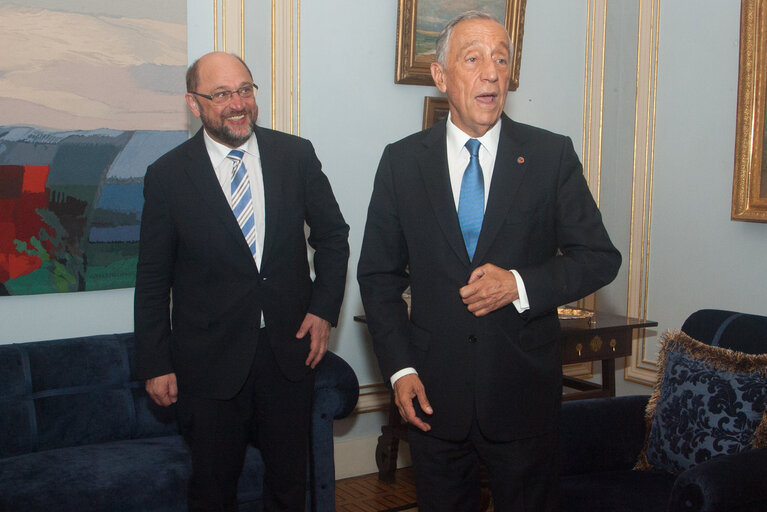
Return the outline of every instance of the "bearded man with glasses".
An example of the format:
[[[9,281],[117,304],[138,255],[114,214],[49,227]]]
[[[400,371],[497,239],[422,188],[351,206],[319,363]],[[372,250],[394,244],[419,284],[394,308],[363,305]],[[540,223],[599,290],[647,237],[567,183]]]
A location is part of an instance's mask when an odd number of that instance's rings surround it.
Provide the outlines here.
[[[189,510],[237,511],[237,486],[248,442],[258,445],[265,463],[264,509],[270,511],[303,511],[306,501],[307,457],[315,367],[326,353],[331,326],[336,324],[343,296],[349,250],[348,229],[310,141],[256,126],[258,109],[255,99],[257,87],[245,62],[233,55],[216,51],[200,58],[187,70],[187,105],[203,126],[196,135],[149,165],[144,182],[144,199],[135,295],[136,370],[152,400],[164,407],[175,403],[180,429],[191,449],[192,467],[189,494]],[[310,226],[309,244],[314,248],[315,280],[310,277],[304,225]]]

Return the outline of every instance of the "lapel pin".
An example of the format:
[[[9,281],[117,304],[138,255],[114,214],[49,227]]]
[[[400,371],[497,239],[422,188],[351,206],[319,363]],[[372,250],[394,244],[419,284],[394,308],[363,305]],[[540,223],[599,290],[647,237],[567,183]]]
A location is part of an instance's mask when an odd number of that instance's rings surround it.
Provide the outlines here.
[[[519,156],[517,159],[517,163],[520,164],[524,164],[525,160],[526,159],[522,156]]]

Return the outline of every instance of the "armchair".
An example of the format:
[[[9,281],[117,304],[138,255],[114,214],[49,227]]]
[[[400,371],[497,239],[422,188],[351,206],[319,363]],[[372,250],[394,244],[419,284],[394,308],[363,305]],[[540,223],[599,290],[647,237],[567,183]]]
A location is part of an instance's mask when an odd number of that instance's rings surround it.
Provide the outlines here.
[[[752,449],[731,455],[719,455],[677,474],[660,471],[640,471],[633,468],[644,445],[646,433],[645,410],[650,396],[623,396],[564,402],[561,423],[561,499],[563,512],[642,511],[754,512],[767,510],[767,448]],[[701,310],[691,314],[682,326],[682,331],[698,341],[751,354],[767,353],[767,317],[716,310]]]

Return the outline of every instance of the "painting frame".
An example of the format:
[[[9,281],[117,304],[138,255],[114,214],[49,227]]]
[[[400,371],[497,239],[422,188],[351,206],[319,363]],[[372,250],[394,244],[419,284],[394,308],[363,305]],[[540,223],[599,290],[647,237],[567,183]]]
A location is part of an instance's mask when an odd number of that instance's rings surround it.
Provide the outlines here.
[[[424,100],[424,109],[422,129],[427,129],[434,125],[437,122],[446,117],[449,110],[449,105],[446,97],[434,97],[426,96]]]
[[[765,154],[765,122],[767,99],[767,0],[743,0],[741,6],[740,44],[735,150],[731,216],[732,220],[756,222],[767,222],[767,158]]]
[[[395,77],[395,84],[402,84],[434,86],[431,75],[430,66],[432,60],[416,53],[417,6],[418,0],[399,0],[396,42]],[[519,81],[526,0],[506,0],[505,18],[503,22],[511,38],[513,50],[511,57],[511,76],[509,86],[510,91],[518,90]]]

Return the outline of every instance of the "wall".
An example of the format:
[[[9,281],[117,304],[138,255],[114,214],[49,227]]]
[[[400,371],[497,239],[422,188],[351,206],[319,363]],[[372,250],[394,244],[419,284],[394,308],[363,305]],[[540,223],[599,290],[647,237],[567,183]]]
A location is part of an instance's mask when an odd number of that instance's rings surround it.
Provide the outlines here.
[[[655,121],[655,141],[649,270],[647,294],[647,317],[659,322],[658,328],[648,332],[646,358],[655,361],[657,335],[668,329],[679,328],[689,314],[701,308],[719,308],[766,315],[767,291],[764,285],[767,274],[763,256],[767,253],[767,224],[730,221],[736,118],[740,10],[739,2],[708,0],[695,2],[695,15],[691,16],[689,2],[661,2],[658,66],[657,115]],[[617,380],[619,394],[650,392],[646,386],[624,381],[619,369]]]

